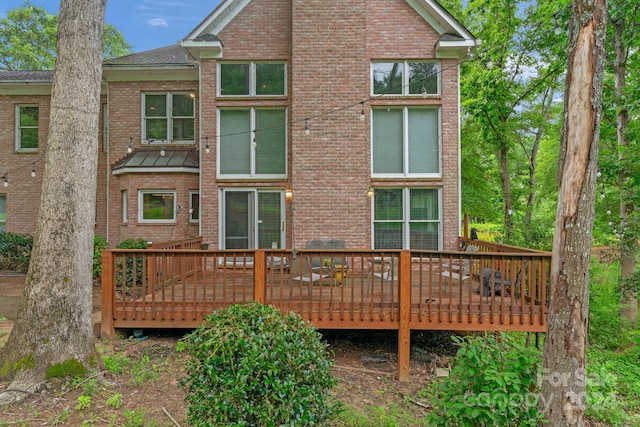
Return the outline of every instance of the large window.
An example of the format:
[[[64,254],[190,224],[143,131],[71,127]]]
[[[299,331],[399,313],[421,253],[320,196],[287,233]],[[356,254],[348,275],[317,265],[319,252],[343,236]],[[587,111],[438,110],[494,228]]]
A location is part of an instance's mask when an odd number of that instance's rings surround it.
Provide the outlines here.
[[[413,188],[399,188],[397,189],[375,189],[373,222],[374,244],[374,249],[403,249],[426,250],[440,250],[440,193],[438,189]]]
[[[175,191],[164,190],[158,191],[150,191],[144,190],[139,192],[138,212],[139,222],[163,223],[174,222],[176,217],[176,195]]]
[[[6,232],[6,195],[2,194],[0,194],[0,232]]]
[[[373,176],[396,177],[412,176],[417,177],[435,177],[440,175],[440,110],[436,108],[426,108],[394,107],[392,108],[377,108],[372,110],[372,139],[373,143],[372,152],[373,159],[372,170]]]
[[[195,95],[192,93],[147,93],[143,95],[143,132],[144,140],[169,143],[193,143],[195,128],[194,111]]]
[[[37,151],[38,147],[38,123],[39,111],[38,106],[28,105],[18,105],[16,108],[16,151]]]
[[[416,95],[427,96],[438,95],[440,91],[439,77],[440,73],[440,63],[436,61],[420,61],[410,62],[406,61],[396,62],[380,62],[372,62],[372,93],[375,95],[398,95],[411,96]]]
[[[286,177],[286,110],[282,108],[274,109],[264,109],[247,108],[243,109],[219,109],[219,145],[218,166],[219,176],[232,178],[267,177]]]
[[[219,63],[218,76],[219,76],[218,87],[218,96],[282,96],[286,95],[286,64],[279,62],[274,63],[266,62],[244,62],[242,63],[235,62],[231,63]]]

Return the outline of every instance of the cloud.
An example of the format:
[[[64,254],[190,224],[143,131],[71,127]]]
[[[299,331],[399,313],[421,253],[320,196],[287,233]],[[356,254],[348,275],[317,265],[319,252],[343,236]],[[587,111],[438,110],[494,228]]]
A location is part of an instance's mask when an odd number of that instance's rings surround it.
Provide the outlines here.
[[[162,18],[152,18],[154,19],[150,19],[147,21],[148,25],[152,26],[153,27],[168,27],[168,23],[167,23],[166,19]]]

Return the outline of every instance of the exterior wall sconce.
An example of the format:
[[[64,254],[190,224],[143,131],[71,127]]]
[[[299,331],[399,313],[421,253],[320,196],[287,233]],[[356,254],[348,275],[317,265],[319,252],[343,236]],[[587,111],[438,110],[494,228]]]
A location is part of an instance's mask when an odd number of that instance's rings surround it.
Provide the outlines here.
[[[366,192],[368,198],[372,198],[374,195],[374,189],[370,186],[369,188],[368,186],[367,192],[367,194]]]
[[[291,202],[293,198],[293,192],[291,188],[286,188],[285,193],[285,198],[287,202]]]

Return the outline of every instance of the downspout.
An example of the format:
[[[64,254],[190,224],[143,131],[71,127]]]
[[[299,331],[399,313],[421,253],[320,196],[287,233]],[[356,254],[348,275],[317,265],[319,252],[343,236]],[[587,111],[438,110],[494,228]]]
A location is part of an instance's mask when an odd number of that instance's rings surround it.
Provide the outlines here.
[[[110,97],[109,86],[108,82],[107,80],[106,89],[107,100],[106,107],[106,119],[107,123],[102,125],[106,130],[106,135],[102,135],[106,140],[106,164],[105,166],[106,180],[106,234],[105,238],[108,243],[110,239],[110,177],[110,112],[109,110],[110,106],[110,102],[109,95]]]

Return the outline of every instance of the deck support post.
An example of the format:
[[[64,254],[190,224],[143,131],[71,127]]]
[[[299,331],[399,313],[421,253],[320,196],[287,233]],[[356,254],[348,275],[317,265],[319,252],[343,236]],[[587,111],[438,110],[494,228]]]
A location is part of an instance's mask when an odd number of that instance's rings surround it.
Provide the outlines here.
[[[411,305],[411,255],[410,251],[405,250],[401,252],[399,260],[399,276],[398,280],[399,286],[399,319],[398,342],[398,378],[400,382],[408,382],[410,369],[410,327]]]
[[[101,322],[100,331],[100,335],[102,339],[107,339],[111,340],[115,339],[115,330],[113,324],[113,305],[114,285],[113,254],[111,250],[102,250],[102,282],[101,286],[102,294]]]
[[[254,300],[264,304],[266,300],[266,256],[264,250],[256,250],[254,256]]]

